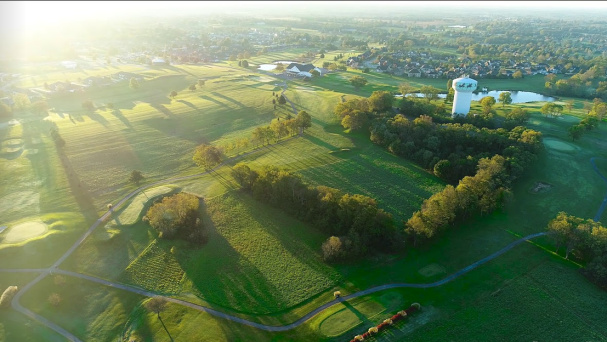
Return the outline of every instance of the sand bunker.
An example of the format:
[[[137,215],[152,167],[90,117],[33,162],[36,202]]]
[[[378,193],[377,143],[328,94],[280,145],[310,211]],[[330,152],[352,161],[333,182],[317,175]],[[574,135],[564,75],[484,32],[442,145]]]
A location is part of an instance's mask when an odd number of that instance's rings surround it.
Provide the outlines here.
[[[555,139],[551,138],[544,138],[543,141],[545,146],[551,149],[567,152],[574,151],[578,149],[575,145]]]
[[[3,142],[3,146],[8,147],[18,147],[22,145],[23,145],[24,142],[23,139],[19,138],[15,138],[13,139],[6,140]]]
[[[552,187],[552,185],[547,183],[539,182],[537,183],[529,190],[533,193],[544,193],[550,191]]]
[[[425,277],[429,277],[440,274],[445,273],[446,273],[446,269],[442,266],[438,264],[434,263],[426,266],[422,268],[417,272],[421,274],[421,275]]]
[[[9,228],[2,242],[7,243],[14,243],[19,242],[39,236],[43,234],[48,231],[48,226],[41,221],[32,221],[28,222],[25,222]]]

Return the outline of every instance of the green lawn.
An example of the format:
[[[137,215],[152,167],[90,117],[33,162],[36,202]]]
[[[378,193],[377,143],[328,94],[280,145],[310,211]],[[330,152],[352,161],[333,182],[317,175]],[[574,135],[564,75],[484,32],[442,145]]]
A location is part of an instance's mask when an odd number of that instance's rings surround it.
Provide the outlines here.
[[[71,332],[83,341],[114,341],[122,334],[125,323],[135,308],[144,297],[132,293],[119,290],[113,288],[77,278],[56,275],[44,278],[22,297],[21,302],[25,306]],[[55,293],[61,301],[56,305],[51,304],[49,297]]]
[[[585,113],[582,100],[575,103],[573,113],[553,120],[538,113],[542,103],[521,104],[533,113],[528,126],[541,131],[547,139],[572,148],[568,151],[550,145],[513,189],[514,198],[502,212],[472,220],[445,233],[432,244],[395,255],[375,255],[356,263],[328,265],[320,260],[320,244],[328,237],[311,227],[238,191],[229,169],[237,162],[244,161],[254,168],[272,164],[297,172],[311,185],[325,185],[372,197],[401,224],[432,194],[444,188],[444,183],[427,171],[372,144],[365,133],[345,133],[333,115],[334,106],[344,99],[370,95],[373,90],[394,90],[405,80],[417,87],[427,83],[444,89],[447,80],[404,79],[375,73],[365,74],[370,84],[356,91],[346,80],[360,71],[331,74],[311,82],[288,81],[287,95],[298,109],[310,112],[314,125],[301,137],[271,145],[231,161],[206,176],[170,184],[205,198],[203,213],[210,240],[198,249],[184,243],[156,240],[157,234],[140,219],[145,200],[139,195],[106,226],[100,226],[60,267],[169,294],[256,321],[276,325],[289,323],[331,299],[335,288],[345,294],[391,282],[432,283],[494,252],[522,236],[544,230],[547,222],[560,211],[587,218],[594,217],[607,187],[592,168],[589,159],[596,156],[599,167],[607,173],[605,124],[573,143],[565,132]],[[56,260],[110,203],[114,203],[136,187],[127,178],[135,168],[144,174],[143,186],[165,178],[202,172],[191,160],[193,148],[202,142],[221,145],[250,134],[254,128],[289,114],[290,105],[273,110],[272,93],[279,90],[276,79],[227,63],[205,66],[175,66],[142,70],[123,68],[146,76],[138,90],[122,83],[87,94],[98,107],[113,102],[115,110],[100,108],[89,114],[80,107],[84,97],[77,95],[48,101],[53,109],[46,120],[19,113],[20,125],[0,129],[0,169],[7,172],[0,185],[1,226],[38,218],[54,227],[46,238],[15,245],[0,244],[2,267],[46,267]],[[500,340],[520,330],[520,340],[606,340],[607,333],[601,324],[606,296],[577,273],[577,266],[552,254],[552,241],[542,237],[531,244],[522,245],[449,284],[433,289],[404,289],[381,292],[330,308],[299,328],[280,334],[268,333],[172,304],[161,317],[174,340],[348,340],[413,302],[422,303],[424,310],[378,340],[449,340],[465,334],[464,340]],[[56,322],[86,341],[116,340],[123,333],[139,340],[167,340],[167,333],[155,315],[141,309],[142,297],[67,276],[65,285],[56,285],[54,277],[47,277],[23,297],[22,304]],[[539,91],[541,77],[518,80],[483,80],[482,87]],[[7,328],[5,322],[29,322],[15,313],[0,313],[6,336],[23,334],[25,340],[53,334],[43,329]],[[262,63],[277,59],[290,59],[305,51],[290,51],[250,59]],[[56,149],[48,133],[54,123],[67,143],[63,150]],[[48,302],[48,297],[56,291],[64,301],[56,308]],[[200,78],[207,79],[205,86],[193,92],[186,89]],[[540,182],[551,185],[548,192],[536,193],[530,191]],[[174,100],[167,96],[173,89],[180,93]],[[45,79],[65,77],[61,71]]]

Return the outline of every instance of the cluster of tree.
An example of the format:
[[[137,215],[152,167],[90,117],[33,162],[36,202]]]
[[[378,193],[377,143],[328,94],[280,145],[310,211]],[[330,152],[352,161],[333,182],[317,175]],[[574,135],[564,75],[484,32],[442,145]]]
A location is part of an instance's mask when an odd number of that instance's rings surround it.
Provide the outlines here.
[[[559,212],[556,217],[548,223],[547,229],[555,241],[557,254],[562,247],[565,247],[565,257],[569,258],[570,253],[579,260],[586,262],[586,266],[582,269],[582,273],[592,281],[604,288],[607,288],[607,228],[603,227],[599,222],[595,222],[590,219],[584,219],[570,215],[564,212]]]
[[[548,102],[542,106],[540,110],[542,114],[543,114],[547,117],[559,117],[562,115],[563,109],[564,109],[562,105],[557,104],[553,102]]]
[[[248,68],[249,66],[249,64],[247,60],[239,60],[238,65],[239,66],[240,66],[244,68]]]
[[[355,76],[351,78],[350,77],[349,82],[357,89],[358,89],[368,83],[368,81],[365,77],[359,76]]]
[[[554,74],[548,74],[545,78],[545,89],[551,94],[566,96],[586,98],[593,98],[597,97],[602,98],[607,98],[607,81],[597,81],[605,75],[605,67],[600,65],[594,65],[585,71],[581,71],[568,78],[558,79],[558,76]]]
[[[378,208],[375,200],[369,197],[357,194],[345,194],[337,189],[324,186],[313,187],[308,185],[297,175],[289,171],[270,166],[265,167],[259,170],[253,170],[243,163],[239,163],[232,169],[232,175],[241,187],[256,199],[281,209],[299,219],[313,225],[331,236],[322,246],[324,257],[327,261],[358,257],[367,253],[371,248],[384,251],[394,251],[398,246],[400,240],[391,215]]]
[[[488,214],[503,205],[510,195],[509,187],[511,182],[511,177],[508,170],[508,161],[502,156],[496,155],[491,158],[481,158],[478,163],[478,170],[474,176],[465,176],[456,187],[448,185],[440,192],[433,195],[423,202],[421,209],[415,212],[411,218],[405,223],[405,230],[413,241],[414,245],[427,241],[441,233],[455,222],[469,217],[475,214]]]
[[[338,104],[334,110],[334,114],[339,118],[341,123],[344,128],[354,131],[366,127],[370,119],[376,116],[381,116],[382,113],[390,112],[391,113],[394,100],[394,96],[390,93],[386,91],[374,91],[368,99],[362,98],[355,98]]]
[[[205,144],[200,144],[195,150],[193,157],[193,161],[200,167],[206,170],[210,170],[219,164],[222,160],[222,154],[219,148],[214,146]]]
[[[472,125],[455,123],[439,124],[434,123],[431,117],[423,115],[411,121],[399,114],[391,118],[377,118],[371,126],[371,139],[374,143],[386,147],[391,153],[404,157],[417,163],[426,169],[433,170],[435,175],[452,184],[456,184],[462,177],[474,175],[478,160],[500,154],[507,158],[509,171],[513,178],[519,177],[523,170],[522,165],[526,165],[533,160],[542,147],[541,140],[541,133],[521,126],[516,127],[510,131],[503,128],[495,129],[479,128]]]
[[[324,63],[323,61],[322,67],[332,71],[337,70],[346,71],[347,69],[347,67],[344,61],[340,61],[340,63],[333,63],[325,61]]]
[[[194,195],[182,192],[174,195],[164,197],[161,201],[155,202],[146,213],[144,220],[149,223],[151,227],[158,231],[160,238],[168,239],[181,238],[195,244],[201,244],[206,242],[206,236],[202,222],[199,217],[199,205],[200,199]]]
[[[598,127],[599,123],[599,118],[596,113],[593,111],[585,115],[585,117],[577,124],[572,126],[568,129],[568,133],[572,140],[574,141],[580,138],[586,132]]]
[[[286,119],[282,119],[277,118],[272,120],[269,126],[261,127],[256,127],[249,138],[243,138],[224,144],[221,148],[226,155],[237,149],[245,149],[252,143],[256,146],[265,145],[278,142],[282,138],[295,135],[300,132],[304,132],[306,128],[311,127],[312,121],[310,114],[305,111],[300,111],[294,119],[289,113]]]

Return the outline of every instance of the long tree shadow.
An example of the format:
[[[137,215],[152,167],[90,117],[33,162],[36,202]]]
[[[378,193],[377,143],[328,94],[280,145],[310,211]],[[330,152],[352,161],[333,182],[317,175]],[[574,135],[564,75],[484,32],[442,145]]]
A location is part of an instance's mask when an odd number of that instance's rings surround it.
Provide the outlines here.
[[[344,300],[341,298],[338,300],[349,310],[353,313],[354,313],[357,318],[363,323],[363,326],[374,326],[374,324],[368,319],[366,315],[363,314],[352,306],[347,300]]]
[[[168,117],[175,117],[174,113],[168,109],[163,105],[159,103],[150,103],[151,108],[152,107],[161,113]]]
[[[100,114],[95,111],[85,111],[84,115],[88,116],[91,120],[95,121],[101,124],[105,127],[107,128],[109,124],[109,122]]]
[[[212,102],[225,108],[230,108],[230,106],[226,105],[226,104],[215,99],[209,96],[205,95],[200,95],[202,96],[198,96],[201,98]]]
[[[131,129],[133,128],[129,120],[125,117],[120,109],[114,109],[113,111],[112,109],[112,114],[117,118],[126,126]]]
[[[216,92],[211,92],[212,95],[222,98],[242,108],[248,107],[242,104],[242,103],[224,95]]]
[[[158,319],[159,319],[164,329],[169,337],[169,338],[171,342],[174,341],[174,340],[171,335],[163,321],[160,315],[158,315]]]
[[[183,100],[179,99],[181,100],[177,100],[177,102],[182,103],[193,109],[198,110],[199,108],[190,102],[188,101]]]
[[[220,231],[218,231],[213,220],[219,220],[224,229],[232,230],[236,228],[224,226],[231,220],[228,214],[215,211],[208,213],[206,205],[202,203],[203,220],[208,239],[205,245],[187,253],[179,253],[175,256],[185,273],[184,278],[191,282],[194,294],[207,302],[212,307],[222,311],[258,314],[266,314],[275,310],[278,303],[285,301],[278,289],[268,282],[265,277],[252,262],[235,249],[242,246],[233,246]]]

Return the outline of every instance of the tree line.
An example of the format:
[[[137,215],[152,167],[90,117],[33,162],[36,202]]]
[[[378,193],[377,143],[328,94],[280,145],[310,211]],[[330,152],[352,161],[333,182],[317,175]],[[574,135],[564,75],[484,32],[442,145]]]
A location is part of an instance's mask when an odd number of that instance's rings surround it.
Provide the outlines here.
[[[326,261],[341,260],[363,256],[372,249],[388,252],[398,250],[400,238],[391,214],[379,209],[375,200],[369,197],[358,194],[344,193],[337,189],[324,186],[311,186],[307,184],[296,174],[287,170],[271,166],[266,166],[258,170],[252,169],[242,162],[233,166],[232,175],[243,190],[249,193],[258,200],[283,210],[293,216],[318,228],[325,233],[331,236],[322,246],[323,256]]]
[[[508,130],[504,128],[493,129],[485,128],[479,128],[471,124],[448,123],[444,124],[436,124],[431,117],[423,115],[413,120],[409,120],[400,113],[391,118],[378,118],[371,126],[371,141],[386,148],[392,153],[410,160],[429,170],[433,171],[436,176],[452,184],[456,184],[462,177],[474,175],[479,160],[499,154],[507,158],[507,167],[510,175],[515,178],[523,172],[523,166],[534,160],[536,155],[542,148],[541,133],[521,126]]]
[[[566,260],[571,254],[575,258],[586,263],[585,267],[581,270],[582,274],[601,287],[607,289],[607,228],[603,227],[600,222],[596,222],[591,219],[585,219],[573,216],[563,212],[559,212],[555,218],[548,223],[547,229],[551,237],[554,239],[557,253],[564,247]]]

